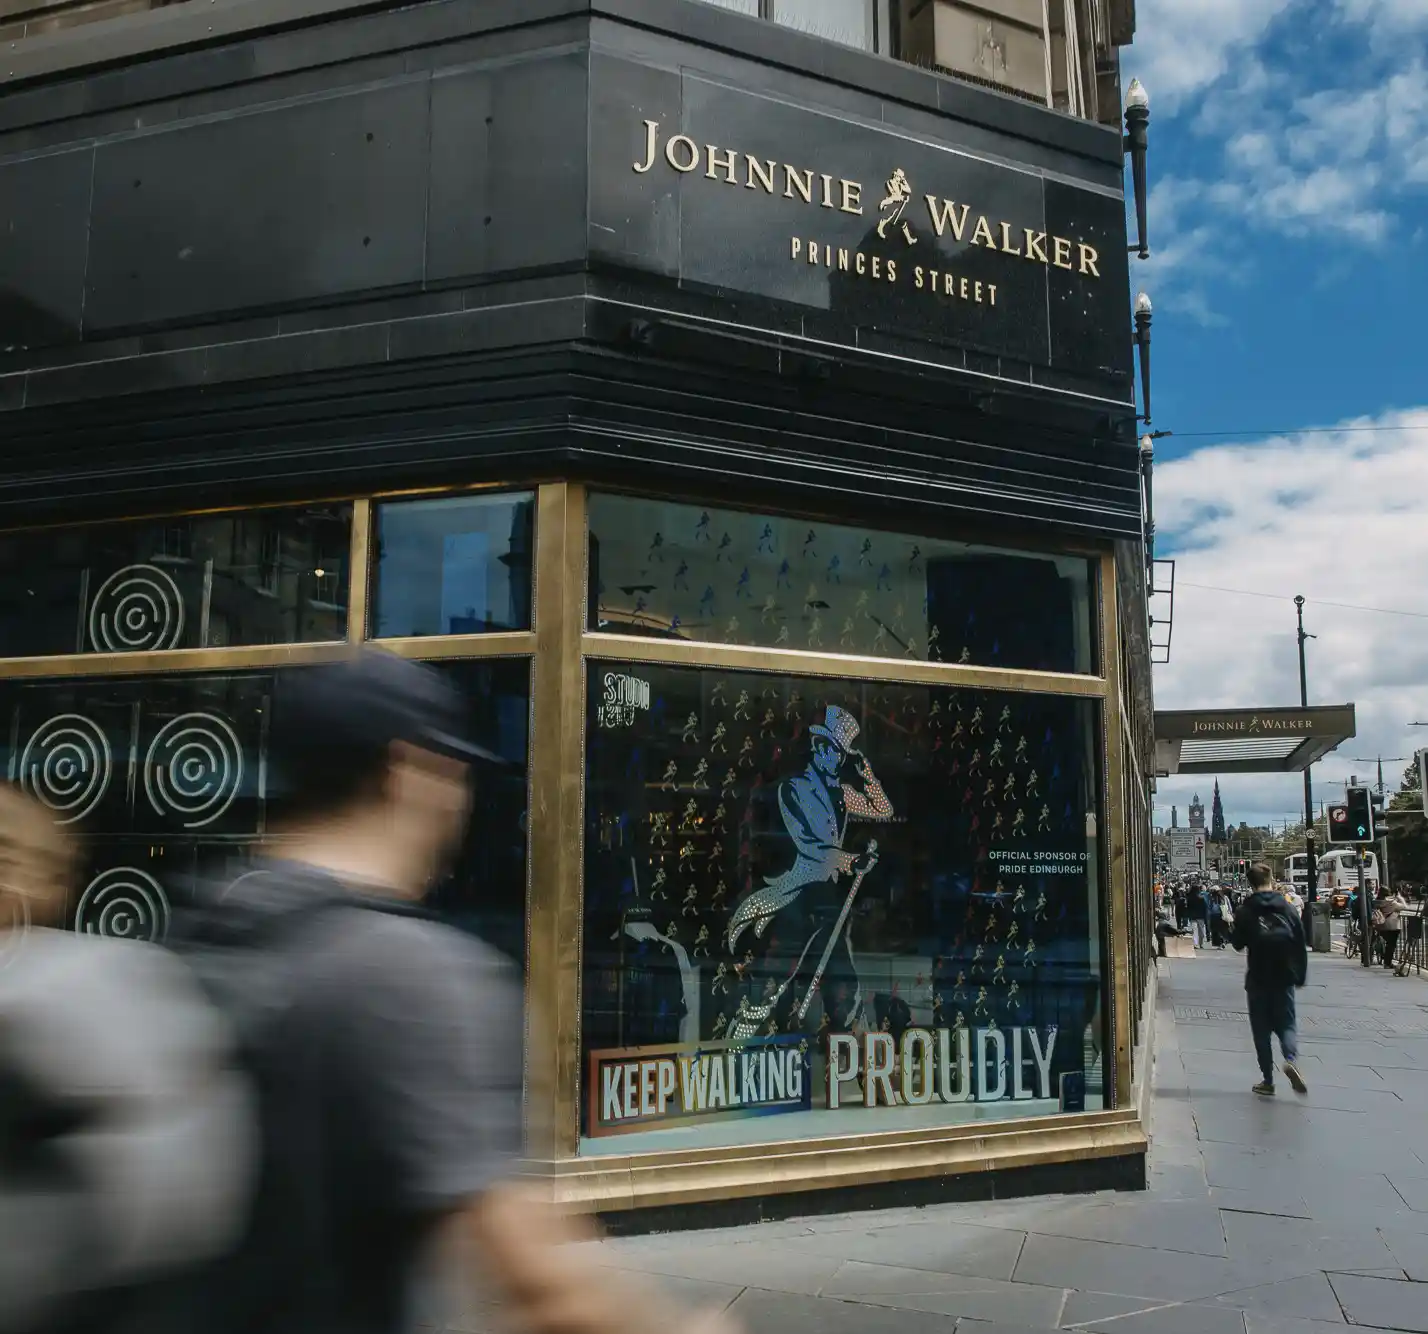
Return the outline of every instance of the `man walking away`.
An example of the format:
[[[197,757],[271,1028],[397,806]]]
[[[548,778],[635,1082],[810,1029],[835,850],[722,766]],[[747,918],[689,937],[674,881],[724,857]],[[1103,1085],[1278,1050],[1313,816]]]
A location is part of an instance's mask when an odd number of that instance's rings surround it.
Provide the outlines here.
[[[1380,886],[1374,906],[1372,921],[1383,943],[1383,961],[1385,969],[1392,971],[1401,929],[1401,920],[1399,914],[1407,909],[1408,905],[1402,898],[1390,895],[1386,887]]]
[[[1194,947],[1198,950],[1204,949],[1207,936],[1209,912],[1208,896],[1203,884],[1197,881],[1191,888],[1187,900],[1187,914],[1194,941]]]
[[[1263,1080],[1252,1091],[1267,1098],[1275,1094],[1272,1035],[1278,1037],[1284,1062],[1284,1072],[1297,1094],[1307,1093],[1307,1086],[1298,1067],[1295,990],[1305,984],[1307,973],[1307,948],[1300,916],[1274,887],[1273,872],[1262,863],[1252,866],[1248,873],[1251,894],[1235,915],[1231,943],[1236,951],[1248,951],[1246,984],[1249,1018]]]

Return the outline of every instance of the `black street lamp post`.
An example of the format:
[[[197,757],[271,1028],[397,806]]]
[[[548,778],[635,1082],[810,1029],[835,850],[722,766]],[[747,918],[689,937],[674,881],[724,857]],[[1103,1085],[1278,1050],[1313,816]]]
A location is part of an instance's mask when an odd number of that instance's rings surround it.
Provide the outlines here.
[[[1137,243],[1127,248],[1143,260],[1149,257],[1147,218],[1147,173],[1148,129],[1150,118],[1149,97],[1138,79],[1132,79],[1126,96],[1124,149],[1131,159],[1133,187],[1138,229]]]
[[[1142,419],[1145,424],[1151,424],[1151,328],[1153,316],[1153,305],[1148,295],[1143,291],[1136,297],[1134,305],[1135,342],[1139,351],[1142,392]]]

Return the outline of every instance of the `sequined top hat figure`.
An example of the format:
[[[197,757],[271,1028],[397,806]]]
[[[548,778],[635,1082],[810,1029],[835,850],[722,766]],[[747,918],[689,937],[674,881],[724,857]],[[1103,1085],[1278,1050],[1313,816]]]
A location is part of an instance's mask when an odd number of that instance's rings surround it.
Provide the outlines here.
[[[861,731],[859,723],[845,710],[838,706],[829,705],[826,710],[824,723],[812,725],[809,729],[810,734],[829,741],[845,754],[855,756],[859,754],[854,748],[854,744]]]

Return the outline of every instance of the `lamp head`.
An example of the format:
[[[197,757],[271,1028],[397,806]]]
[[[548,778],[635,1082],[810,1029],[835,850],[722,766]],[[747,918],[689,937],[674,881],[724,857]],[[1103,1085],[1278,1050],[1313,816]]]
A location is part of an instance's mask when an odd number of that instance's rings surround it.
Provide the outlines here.
[[[1153,312],[1153,307],[1150,297],[1142,290],[1136,297],[1134,305],[1134,311],[1137,316],[1151,316]]]
[[[1133,78],[1128,88],[1125,103],[1127,111],[1134,110],[1149,110],[1150,101],[1148,94],[1138,78]]]
[[[1144,459],[1148,461],[1153,458],[1154,450],[1154,443],[1153,438],[1150,434],[1146,434],[1141,438],[1140,445],[1141,454]]]

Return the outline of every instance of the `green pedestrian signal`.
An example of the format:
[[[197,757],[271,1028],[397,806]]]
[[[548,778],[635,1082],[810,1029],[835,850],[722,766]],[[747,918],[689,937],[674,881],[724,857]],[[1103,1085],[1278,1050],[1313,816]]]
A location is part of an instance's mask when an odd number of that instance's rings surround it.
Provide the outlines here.
[[[1369,789],[1362,787],[1351,787],[1347,789],[1344,802],[1336,803],[1329,808],[1329,840],[1334,843],[1369,844],[1375,842],[1375,834],[1372,803]]]

